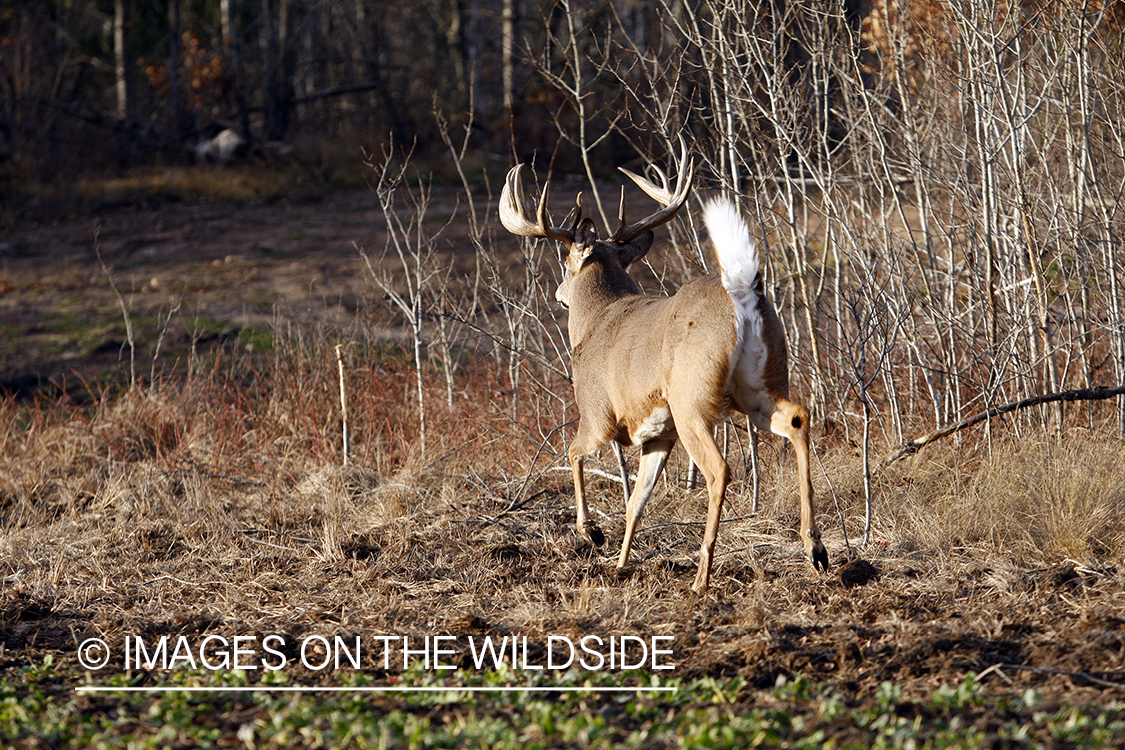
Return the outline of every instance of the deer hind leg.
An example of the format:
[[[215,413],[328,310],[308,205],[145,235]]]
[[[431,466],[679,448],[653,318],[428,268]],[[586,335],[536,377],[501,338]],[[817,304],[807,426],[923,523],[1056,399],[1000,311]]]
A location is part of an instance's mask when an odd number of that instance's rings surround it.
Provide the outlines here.
[[[821,534],[815,523],[815,516],[811,475],[808,413],[804,406],[780,398],[776,403],[768,425],[770,431],[788,439],[793,446],[796,454],[800,495],[800,535],[805,553],[815,568],[826,572],[830,568],[826,550],[821,540]]]
[[[706,480],[708,493],[708,510],[697,575],[692,587],[693,591],[704,592],[708,587],[713,555],[725,493],[729,480],[729,468],[714,439],[712,425],[700,420],[684,427],[677,425],[682,442],[693,460],[703,473]]]
[[[604,534],[600,528],[590,517],[584,483],[584,457],[598,448],[608,439],[608,435],[599,439],[588,431],[586,420],[580,420],[578,432],[568,449],[568,453],[572,468],[575,493],[576,515],[576,524],[579,535],[599,547],[604,543]]]
[[[617,568],[622,568],[627,564],[633,537],[638,523],[644,511],[645,506],[653,491],[658,478],[666,463],[668,455],[675,443],[674,439],[648,441],[642,445],[642,451],[636,484],[629,499],[626,510],[626,526]]]

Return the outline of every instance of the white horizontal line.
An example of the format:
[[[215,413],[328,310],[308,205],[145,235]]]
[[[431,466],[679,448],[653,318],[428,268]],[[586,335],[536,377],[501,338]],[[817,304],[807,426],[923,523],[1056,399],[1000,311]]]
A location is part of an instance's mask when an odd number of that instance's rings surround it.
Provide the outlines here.
[[[432,686],[410,687],[388,686],[361,686],[353,687],[331,686],[230,686],[208,687],[185,686],[120,687],[98,686],[79,686],[74,689],[79,692],[633,692],[676,691],[675,687],[565,687],[553,686],[531,687],[516,686],[506,687],[442,687]]]

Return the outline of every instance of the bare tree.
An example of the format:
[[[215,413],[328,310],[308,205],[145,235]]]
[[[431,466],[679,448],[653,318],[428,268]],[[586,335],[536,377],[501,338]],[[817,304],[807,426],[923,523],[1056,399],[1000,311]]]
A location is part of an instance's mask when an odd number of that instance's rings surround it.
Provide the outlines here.
[[[129,117],[131,82],[130,60],[128,56],[127,43],[129,20],[129,5],[128,0],[115,0],[113,25],[114,37],[114,68],[116,81],[115,88],[117,117],[123,120]]]
[[[415,375],[415,390],[419,417],[419,444],[422,454],[426,455],[428,427],[424,377],[426,358],[426,338],[425,323],[446,283],[449,272],[447,267],[444,277],[436,260],[437,242],[440,231],[430,234],[422,226],[432,200],[428,185],[411,186],[407,181],[408,155],[399,162],[389,146],[380,160],[368,159],[368,166],[376,172],[376,195],[387,225],[388,245],[382,253],[397,259],[403,275],[392,274],[386,266],[378,265],[365,253],[364,258],[375,282],[383,291],[388,301],[401,313],[409,328]]]

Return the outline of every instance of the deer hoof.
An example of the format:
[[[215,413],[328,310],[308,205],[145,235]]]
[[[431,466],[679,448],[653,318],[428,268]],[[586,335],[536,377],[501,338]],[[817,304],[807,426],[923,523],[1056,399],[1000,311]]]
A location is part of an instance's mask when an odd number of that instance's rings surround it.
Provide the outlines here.
[[[815,569],[825,573],[829,571],[829,559],[824,545],[818,540],[808,554]]]
[[[594,545],[599,547],[604,544],[605,538],[601,529],[593,521],[587,521],[585,525],[580,530],[580,534],[586,539]]]

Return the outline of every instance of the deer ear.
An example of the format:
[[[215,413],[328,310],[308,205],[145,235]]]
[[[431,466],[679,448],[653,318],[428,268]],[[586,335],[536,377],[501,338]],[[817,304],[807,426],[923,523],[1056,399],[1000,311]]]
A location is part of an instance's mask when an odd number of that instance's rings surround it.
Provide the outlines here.
[[[575,239],[574,244],[579,247],[592,247],[598,239],[596,227],[591,219],[587,218],[581,221],[574,230]]]
[[[588,262],[598,241],[596,228],[591,220],[584,218],[574,229],[574,238],[573,242],[562,244],[562,255],[560,259],[564,267],[575,273]]]
[[[644,233],[630,241],[616,246],[617,255],[619,263],[625,268],[644,257],[651,247],[654,239],[654,234],[651,230]]]

